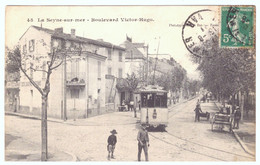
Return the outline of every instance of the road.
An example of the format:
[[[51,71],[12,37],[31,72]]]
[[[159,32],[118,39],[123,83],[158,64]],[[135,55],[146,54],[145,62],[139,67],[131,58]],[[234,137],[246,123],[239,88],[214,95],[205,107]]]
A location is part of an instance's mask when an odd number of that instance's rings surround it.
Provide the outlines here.
[[[210,122],[203,119],[199,122],[194,122],[194,110],[196,103],[196,99],[179,104],[169,109],[169,124],[165,132],[149,132],[150,141],[149,156],[149,161],[252,161],[255,159],[243,151],[233,135],[224,129],[224,131],[216,131],[212,132]],[[139,127],[139,115],[135,119],[133,112],[116,112],[85,119],[79,119],[75,121],[57,122],[48,122],[48,147],[51,152],[58,152],[69,153],[75,156],[78,161],[107,161],[107,150],[106,152],[107,139],[112,129],[116,129],[118,133],[117,136],[118,141],[116,146],[115,155],[116,159],[111,161],[137,161],[137,142],[136,138]],[[19,116],[5,115],[6,151],[6,160],[19,160],[15,154],[18,150],[26,155],[29,150],[39,157],[40,153],[40,141],[41,139],[40,120],[18,117]],[[202,111],[215,112],[216,108],[213,103],[201,103]],[[67,160],[69,156],[65,154],[60,154],[60,160]],[[22,143],[30,144],[31,148],[36,147],[33,149],[27,149],[28,145]],[[144,155],[142,155],[142,160],[144,159]]]

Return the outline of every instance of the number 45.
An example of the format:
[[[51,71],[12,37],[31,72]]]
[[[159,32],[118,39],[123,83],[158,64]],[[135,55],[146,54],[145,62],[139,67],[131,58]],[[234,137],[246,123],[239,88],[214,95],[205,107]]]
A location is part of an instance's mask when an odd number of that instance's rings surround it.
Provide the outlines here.
[[[229,42],[229,35],[228,34],[224,34],[223,41],[225,43]]]

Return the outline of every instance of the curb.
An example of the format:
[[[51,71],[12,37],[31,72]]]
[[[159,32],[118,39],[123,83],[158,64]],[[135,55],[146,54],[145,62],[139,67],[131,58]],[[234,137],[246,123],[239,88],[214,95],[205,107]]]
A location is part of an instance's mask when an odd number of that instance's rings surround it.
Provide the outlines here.
[[[14,113],[16,112],[5,112],[5,114],[10,115],[19,116],[23,117],[37,120],[41,120],[41,117],[33,115],[23,114],[18,112]],[[48,121],[59,123],[64,123],[64,121],[62,120],[55,119],[47,118],[47,122]]]
[[[232,128],[232,133],[233,133],[237,141],[238,141],[240,145],[246,153],[250,154],[250,155],[255,157],[255,154],[248,149],[248,148],[237,134],[236,131],[235,132]],[[215,103],[217,102],[214,102],[215,106],[219,109],[219,106]]]
[[[232,130],[232,132],[235,136],[236,139],[239,143],[243,149],[246,153],[250,154],[250,155],[255,157],[255,154],[249,150],[247,146],[245,144],[237,134],[237,133]]]

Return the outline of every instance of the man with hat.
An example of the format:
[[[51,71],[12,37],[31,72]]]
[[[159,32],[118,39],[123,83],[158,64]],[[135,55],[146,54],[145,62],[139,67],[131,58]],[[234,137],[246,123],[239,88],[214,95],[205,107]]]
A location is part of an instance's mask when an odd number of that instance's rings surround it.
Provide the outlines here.
[[[197,104],[195,110],[194,108],[195,114],[195,122],[198,121],[199,123],[200,119],[200,113],[202,113],[202,111],[200,107],[200,104]]]
[[[141,161],[141,153],[143,148],[145,155],[145,160],[148,161],[148,155],[149,139],[148,132],[146,130],[146,125],[144,124],[142,124],[137,136],[138,144],[138,161]]]
[[[235,111],[234,114],[234,122],[233,129],[239,129],[239,122],[241,118],[241,113],[239,107],[240,106],[237,106]]]
[[[107,147],[108,153],[108,160],[110,160],[110,158],[114,159],[114,155],[113,155],[116,143],[117,143],[117,137],[114,135],[118,133],[116,131],[114,128],[111,132],[110,130],[111,135],[109,136],[107,141],[108,143]],[[111,157],[110,155],[111,153]]]

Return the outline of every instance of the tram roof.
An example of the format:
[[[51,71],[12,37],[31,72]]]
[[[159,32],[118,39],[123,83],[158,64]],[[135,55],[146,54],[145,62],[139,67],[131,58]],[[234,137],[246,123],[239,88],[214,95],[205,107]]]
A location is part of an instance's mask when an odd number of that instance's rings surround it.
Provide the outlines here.
[[[167,93],[167,91],[162,89],[164,87],[161,87],[157,85],[149,85],[141,88],[137,91],[135,92],[138,93]]]

